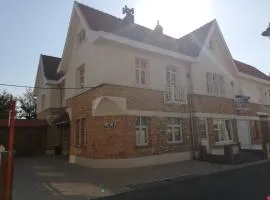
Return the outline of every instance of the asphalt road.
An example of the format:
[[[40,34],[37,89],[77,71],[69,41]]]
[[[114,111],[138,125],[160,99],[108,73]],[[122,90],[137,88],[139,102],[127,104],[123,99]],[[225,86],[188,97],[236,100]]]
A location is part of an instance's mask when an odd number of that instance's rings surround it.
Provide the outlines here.
[[[270,195],[270,163],[264,163],[230,171],[223,172],[216,174],[198,177],[182,181],[176,180],[164,181],[155,185],[137,189],[133,191],[109,197],[101,198],[105,200],[120,200],[124,199],[133,200],[169,200],[179,199],[188,200],[226,200],[265,200],[268,195]]]

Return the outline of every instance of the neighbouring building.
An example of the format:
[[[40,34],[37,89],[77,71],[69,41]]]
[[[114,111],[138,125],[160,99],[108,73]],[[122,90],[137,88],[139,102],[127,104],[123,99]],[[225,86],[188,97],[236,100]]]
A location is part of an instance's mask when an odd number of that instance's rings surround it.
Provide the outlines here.
[[[164,34],[162,27],[158,22],[154,30],[135,24],[133,10],[125,7],[125,17],[121,19],[79,3],[75,1],[71,17],[63,53],[61,58],[41,55],[35,85],[35,93],[38,98],[38,118],[46,118],[51,125],[52,132],[51,137],[58,135],[60,140],[59,144],[68,151],[70,161],[94,167],[131,167],[165,163],[192,159],[203,145],[209,155],[224,155],[224,145],[235,145],[240,141],[242,148],[255,149],[262,149],[263,136],[261,122],[266,123],[262,126],[267,127],[269,111],[267,107],[270,103],[269,95],[263,96],[265,89],[269,92],[270,79],[256,68],[240,62],[233,59],[215,19],[181,38],[173,38]],[[258,91],[263,91],[260,96]]]

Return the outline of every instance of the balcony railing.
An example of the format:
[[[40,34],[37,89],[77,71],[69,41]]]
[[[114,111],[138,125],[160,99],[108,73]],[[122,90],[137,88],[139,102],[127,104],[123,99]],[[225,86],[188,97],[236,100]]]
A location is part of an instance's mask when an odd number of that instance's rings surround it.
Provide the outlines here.
[[[181,87],[173,85],[166,85],[164,95],[164,103],[168,104],[172,103],[181,104],[187,104],[187,89],[185,87]]]

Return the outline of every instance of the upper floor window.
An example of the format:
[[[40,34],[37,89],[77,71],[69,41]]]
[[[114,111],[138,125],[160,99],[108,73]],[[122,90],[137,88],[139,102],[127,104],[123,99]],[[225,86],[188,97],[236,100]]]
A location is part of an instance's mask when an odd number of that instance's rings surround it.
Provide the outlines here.
[[[143,146],[148,144],[148,119],[147,117],[139,116],[137,117],[136,118],[136,146]]]
[[[211,94],[214,94],[220,96],[224,96],[225,94],[225,89],[224,76],[221,74],[209,72],[206,72],[206,76],[207,92]]]
[[[181,122],[180,118],[170,117],[168,120],[168,128],[167,132],[168,136],[168,142],[171,143],[180,143],[182,140],[181,126]]]
[[[149,84],[149,69],[148,62],[146,60],[137,58],[135,60],[136,69],[136,73],[135,77],[136,75],[136,84],[139,84],[144,85]]]
[[[82,65],[81,66],[77,68],[76,77],[76,88],[84,88],[85,76],[85,66],[84,64]]]
[[[45,107],[45,94],[42,94],[41,99],[41,109],[43,110]]]
[[[77,45],[80,45],[85,39],[85,30],[83,29],[78,33],[77,38]]]
[[[171,85],[176,86],[176,78],[177,70],[175,68],[171,67],[167,67],[166,72],[166,81],[167,85]]]

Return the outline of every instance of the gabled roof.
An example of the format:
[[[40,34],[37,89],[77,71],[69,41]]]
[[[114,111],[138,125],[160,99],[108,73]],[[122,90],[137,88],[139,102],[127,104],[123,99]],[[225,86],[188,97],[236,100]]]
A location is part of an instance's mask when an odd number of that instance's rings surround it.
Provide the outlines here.
[[[234,60],[237,67],[239,71],[240,72],[241,72],[248,75],[258,78],[265,80],[270,81],[270,77],[265,74],[256,68],[252,66],[236,60]]]
[[[58,66],[61,60],[61,58],[45,55],[41,55],[42,63],[43,61],[44,72],[45,78],[48,80],[58,80],[63,76],[62,74],[58,74],[57,71]]]
[[[78,6],[80,9],[89,27],[93,30],[98,31],[102,31],[110,33],[130,39],[136,41],[159,47],[168,50],[187,55],[187,56],[196,57],[198,56],[205,41],[212,25],[214,20],[201,27],[179,39],[168,36],[164,34],[160,34],[148,28],[139,25],[134,23],[128,23],[122,19],[116,17],[103,12],[84,5],[77,2]]]

